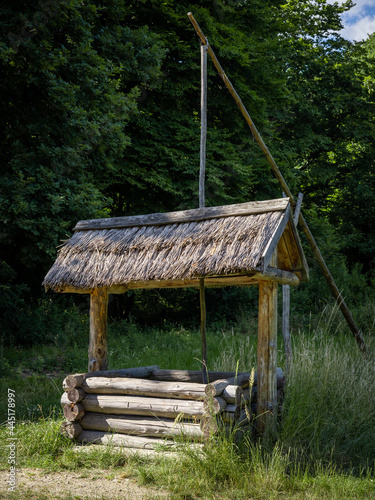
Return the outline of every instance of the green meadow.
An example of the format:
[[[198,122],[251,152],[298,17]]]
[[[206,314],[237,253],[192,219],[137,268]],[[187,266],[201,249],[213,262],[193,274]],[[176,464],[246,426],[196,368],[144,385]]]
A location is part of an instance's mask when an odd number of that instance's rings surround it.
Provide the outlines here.
[[[59,402],[62,392],[62,380],[67,373],[86,371],[87,355],[88,319],[73,309],[69,311],[71,321],[66,328],[64,339],[48,345],[36,345],[31,348],[2,348],[1,355],[3,373],[0,379],[1,407],[1,421],[5,423],[7,416],[6,400],[8,387],[16,392],[16,407],[17,466],[55,471],[84,470],[120,471],[144,485],[157,487],[166,491],[169,498],[181,499],[208,498],[242,499],[249,498],[375,498],[375,400],[374,396],[375,366],[374,360],[375,340],[373,336],[366,336],[369,354],[363,357],[335,307],[328,306],[321,314],[310,318],[304,329],[298,329],[298,317],[293,325],[293,363],[288,376],[283,416],[276,435],[271,439],[254,441],[249,434],[244,433],[241,440],[234,440],[234,433],[210,439],[201,453],[182,444],[178,459],[145,457],[107,450],[93,446],[87,454],[73,452],[73,443],[58,433],[63,417]],[[109,326],[109,368],[157,365],[163,368],[201,369],[199,329],[168,325],[162,328],[142,327],[130,321],[112,322]],[[256,366],[257,324],[254,318],[243,315],[234,323],[219,322],[208,325],[209,368],[213,370],[231,370],[248,371]],[[8,448],[1,446],[1,469],[7,470]],[[284,367],[283,342],[280,336],[278,347],[278,366]],[[0,431],[3,445],[10,433],[4,423]],[[373,320],[369,310],[369,322]]]

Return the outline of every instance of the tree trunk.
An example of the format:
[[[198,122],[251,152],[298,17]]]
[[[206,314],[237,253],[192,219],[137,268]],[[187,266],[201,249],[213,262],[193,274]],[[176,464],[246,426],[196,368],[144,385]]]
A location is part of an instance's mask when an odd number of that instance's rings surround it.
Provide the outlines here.
[[[63,409],[63,412],[65,417],[68,421],[72,421],[79,420],[83,417],[84,413],[84,408],[82,404],[78,403],[77,404],[69,403],[71,404],[66,404]]]
[[[213,414],[217,414],[224,410],[225,409],[227,405],[226,401],[222,398],[221,397],[217,397],[213,398],[210,397],[205,399],[204,404],[204,408],[206,413]]]
[[[81,388],[74,388],[68,390],[67,393],[68,400],[72,403],[76,403],[82,401],[86,395],[86,392]]]
[[[70,439],[74,439],[78,437],[81,434],[82,430],[81,424],[77,422],[68,421],[64,422],[63,422],[60,428],[60,433],[64,436],[69,438]]]

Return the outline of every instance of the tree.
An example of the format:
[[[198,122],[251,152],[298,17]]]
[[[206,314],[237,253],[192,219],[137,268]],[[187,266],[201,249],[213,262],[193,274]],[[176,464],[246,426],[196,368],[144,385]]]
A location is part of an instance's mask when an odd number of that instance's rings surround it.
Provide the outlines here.
[[[280,134],[282,147],[290,156],[294,164],[295,190],[299,189],[305,193],[304,204],[308,209],[314,205],[318,208],[319,217],[324,217],[337,229],[343,250],[351,267],[357,262],[369,268],[375,248],[374,215],[375,206],[373,169],[375,158],[373,142],[374,130],[374,97],[371,77],[374,59],[371,38],[365,43],[352,43],[329,31],[329,24],[325,29],[325,36],[317,35],[315,22],[307,38],[299,38],[299,33],[289,41],[294,50],[288,55],[285,65],[294,100],[290,102],[288,119]],[[341,26],[336,23],[336,30]]]
[[[126,22],[132,27],[148,23],[151,31],[160,37],[168,51],[163,63],[161,77],[143,85],[138,114],[133,117],[127,129],[133,140],[124,153],[123,168],[114,175],[113,182],[104,192],[114,200],[112,215],[192,208],[198,205],[199,143],[200,137],[200,56],[199,41],[187,15],[188,10],[192,11],[205,31],[229,76],[248,105],[264,134],[269,137],[274,129],[269,121],[270,110],[281,112],[286,90],[277,57],[279,25],[277,21],[280,1],[255,2],[215,1],[203,5],[182,0],[147,0],[131,4]],[[206,204],[211,205],[245,201],[273,196],[279,192],[273,181],[263,182],[267,165],[260,151],[253,143],[249,131],[233,101],[213,66],[208,64],[208,126]]]
[[[126,9],[124,1],[82,2],[76,0],[57,2],[53,0],[34,4],[23,1],[10,2],[1,8],[1,30],[0,63],[3,76],[0,86],[0,95],[3,117],[1,135],[0,236],[1,254],[8,266],[17,272],[19,278],[40,287],[42,273],[50,264],[60,239],[66,236],[78,218],[88,218],[107,215],[111,201],[103,193],[102,188],[116,169],[130,138],[126,131],[126,124],[137,109],[138,85],[158,76],[160,63],[164,53],[159,39],[145,27],[129,28],[123,21]]]

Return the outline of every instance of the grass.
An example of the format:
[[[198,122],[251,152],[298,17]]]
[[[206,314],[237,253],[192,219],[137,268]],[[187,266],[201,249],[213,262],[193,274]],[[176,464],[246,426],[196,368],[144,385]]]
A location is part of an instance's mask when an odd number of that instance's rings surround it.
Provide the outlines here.
[[[375,498],[375,399],[373,393],[375,382],[375,336],[366,336],[369,352],[366,358],[360,352],[353,339],[346,331],[335,308],[327,308],[319,318],[312,318],[303,332],[294,330],[294,356],[288,380],[283,418],[274,442],[253,442],[247,434],[239,444],[229,436],[222,436],[210,442],[203,454],[187,448],[180,452],[178,460],[133,456],[96,448],[85,454],[73,453],[71,442],[60,436],[58,431],[62,418],[59,402],[62,378],[69,371],[85,371],[88,348],[81,339],[76,338],[76,348],[68,350],[66,346],[37,346],[30,350],[4,349],[2,355],[9,367],[10,376],[0,378],[1,421],[5,421],[7,387],[15,389],[17,408],[17,459],[19,467],[38,467],[48,470],[88,470],[120,471],[127,477],[135,478],[142,484],[165,488],[173,499],[205,498],[244,499],[282,498],[335,499]],[[158,364],[162,367],[200,369],[200,341],[198,332],[180,327],[171,327],[163,330],[149,329],[142,331],[133,323],[113,323],[109,335],[111,368]],[[209,368],[217,370],[249,370],[256,364],[256,321],[245,317],[235,325],[215,324],[209,328]],[[0,467],[6,471],[8,450],[4,445],[0,449]],[[283,366],[282,342],[280,338],[278,366]],[[6,443],[7,429],[0,427],[1,442]],[[71,355],[77,368],[71,370]]]

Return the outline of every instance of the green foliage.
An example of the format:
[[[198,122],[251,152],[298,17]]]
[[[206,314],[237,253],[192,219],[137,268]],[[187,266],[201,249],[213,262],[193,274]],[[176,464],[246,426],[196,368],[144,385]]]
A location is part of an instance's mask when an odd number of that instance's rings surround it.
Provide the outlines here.
[[[50,297],[33,301],[25,301],[23,296],[19,297],[23,287],[12,285],[3,294],[5,301],[2,309],[0,342],[6,346],[49,344],[57,346],[62,344],[68,336],[73,346],[85,343],[82,339],[86,339],[88,330],[88,316],[82,313],[82,309],[88,311],[88,301],[86,296],[75,304],[71,297],[54,297],[54,300]],[[11,302],[14,296],[18,297],[17,301]]]
[[[46,314],[40,284],[56,253],[56,247],[79,219],[192,208],[197,206],[200,125],[199,112],[200,61],[198,39],[186,15],[192,10],[294,192],[304,191],[304,210],[323,249],[323,254],[348,301],[359,301],[367,295],[374,250],[374,110],[374,35],[364,43],[352,43],[340,38],[341,14],[353,6],[350,0],[341,5],[320,1],[275,0],[244,2],[216,0],[205,4],[183,0],[130,2],[109,0],[28,3],[18,0],[5,3],[0,10],[0,65],[3,76],[0,86],[0,103],[3,113],[0,166],[0,323],[4,343],[32,343],[51,337],[49,329],[65,329],[53,312]],[[253,144],[250,131],[210,61],[208,65],[208,124],[206,205],[213,205],[276,197],[282,195],[258,146]],[[125,298],[114,298],[110,308],[117,318],[133,318],[140,323],[164,325],[164,320],[194,325],[190,319],[199,308],[194,291],[136,292]],[[207,295],[208,309],[213,320],[234,321],[245,304],[255,307],[252,292],[214,290]],[[312,283],[296,294],[307,312],[327,300],[326,288],[312,263]]]
[[[316,205],[319,218],[327,218],[336,229],[342,243],[341,250],[348,260],[350,269],[356,263],[361,263],[366,271],[373,261],[374,241],[373,223],[375,202],[373,167],[375,159],[375,150],[373,144],[375,103],[372,82],[374,61],[373,36],[363,43],[351,43],[328,31],[341,29],[339,11],[347,10],[353,2],[344,2],[341,7],[324,2],[292,2],[285,4],[286,18],[290,23],[290,36],[286,39],[289,49],[285,54],[285,67],[292,99],[288,102],[288,114],[280,135],[281,142],[280,147],[289,157],[293,165],[294,189],[304,192],[304,208]],[[301,32],[298,28],[302,19],[305,26]],[[311,8],[318,14],[311,17]]]
[[[113,175],[113,182],[106,192],[114,200],[113,215],[196,207],[198,198],[199,143],[200,137],[200,68],[199,45],[195,32],[186,15],[190,9],[208,33],[218,56],[260,124],[268,133],[267,111],[282,101],[284,84],[277,72],[278,67],[274,55],[278,48],[277,1],[252,2],[251,7],[246,4],[216,1],[204,6],[182,0],[169,2],[149,1],[132,5],[131,25],[146,25],[152,17],[151,30],[159,35],[167,49],[167,57],[163,60],[161,76],[142,87],[138,114],[131,120],[128,130],[133,142],[125,152],[125,167]],[[272,183],[266,185],[260,181],[266,167],[260,151],[252,145],[249,131],[229,94],[224,88],[213,66],[209,63],[208,74],[209,95],[208,100],[207,186],[206,193],[207,204],[212,205],[263,197],[276,192]]]
[[[357,309],[366,304],[370,304],[374,299],[374,289],[369,282],[369,274],[364,272],[363,264],[350,262],[345,254],[346,244],[340,233],[340,229],[336,228],[330,221],[327,213],[323,214],[315,204],[304,211],[306,218],[309,222],[309,226],[317,242],[319,248],[330,270],[345,301],[350,307],[358,324],[366,332],[371,333],[372,326],[368,324],[368,318],[364,317]],[[308,315],[312,312],[320,310],[333,300],[325,280],[312,254],[310,247],[305,243],[304,248],[309,262],[310,272],[310,277],[309,281],[291,290],[291,306],[293,313],[297,315],[299,321],[302,314]]]
[[[299,453],[299,460],[319,459],[328,462],[332,459],[337,466],[343,466],[348,469],[358,467],[366,462],[371,463],[375,454],[369,439],[375,423],[375,406],[369,398],[370,388],[375,380],[373,353],[365,360],[358,349],[350,348],[347,338],[341,337],[335,342],[327,336],[327,322],[326,320],[313,337],[299,337],[288,385],[285,404],[286,410],[283,421],[282,436],[283,444]]]
[[[8,345],[17,333],[21,327],[20,322],[21,318],[19,312],[21,308],[25,306],[24,298],[23,294],[28,290],[25,284],[20,285],[14,283],[15,277],[15,272],[7,265],[5,261],[0,260],[0,342],[1,346],[5,341]]]
[[[68,2],[51,2],[55,10],[39,11],[38,6],[19,1],[1,7],[1,23],[0,64],[3,75],[0,91],[3,120],[1,152],[0,224],[0,239],[3,257],[9,266],[16,271],[20,280],[39,284],[43,275],[39,271],[34,279],[36,267],[45,272],[55,255],[55,247],[79,218],[107,216],[109,201],[102,192],[130,140],[124,129],[130,117],[137,110],[136,100],[139,94],[136,84],[147,81],[157,75],[163,51],[157,38],[145,27],[131,29],[123,23],[126,12],[124,2],[84,3],[73,0]],[[37,22],[39,14],[43,14],[44,22]],[[16,37],[23,32],[27,33],[25,37]]]

